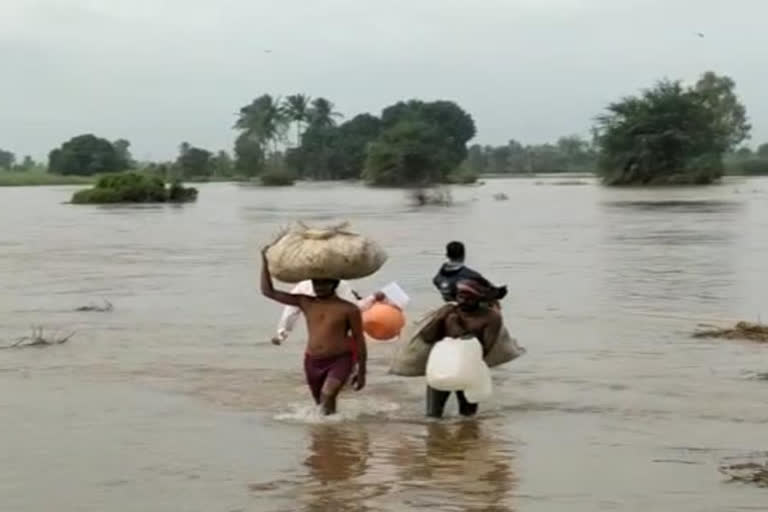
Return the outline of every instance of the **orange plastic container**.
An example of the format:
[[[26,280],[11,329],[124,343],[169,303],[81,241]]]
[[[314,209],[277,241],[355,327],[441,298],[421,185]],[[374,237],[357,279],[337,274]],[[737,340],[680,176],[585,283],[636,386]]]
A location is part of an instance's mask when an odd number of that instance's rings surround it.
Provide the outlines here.
[[[374,305],[362,314],[363,322],[363,328],[366,334],[372,338],[381,341],[394,339],[398,336],[405,325],[406,321],[404,313],[398,308],[389,304],[379,303]]]

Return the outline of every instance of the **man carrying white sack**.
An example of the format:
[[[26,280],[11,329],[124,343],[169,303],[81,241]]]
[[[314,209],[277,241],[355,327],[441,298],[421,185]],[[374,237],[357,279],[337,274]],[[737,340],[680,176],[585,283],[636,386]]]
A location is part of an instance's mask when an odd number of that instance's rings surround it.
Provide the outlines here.
[[[385,295],[381,292],[377,292],[370,296],[363,299],[352,289],[348,282],[344,280],[340,281],[336,290],[336,295],[342,299],[357,305],[359,309],[363,312],[371,308],[374,303],[386,300]],[[277,327],[277,334],[271,340],[273,344],[279,345],[285,341],[293,330],[301,312],[299,308],[294,306],[286,306],[284,309]],[[311,280],[306,280],[298,283],[291,292],[293,295],[302,295],[315,296],[315,292]]]

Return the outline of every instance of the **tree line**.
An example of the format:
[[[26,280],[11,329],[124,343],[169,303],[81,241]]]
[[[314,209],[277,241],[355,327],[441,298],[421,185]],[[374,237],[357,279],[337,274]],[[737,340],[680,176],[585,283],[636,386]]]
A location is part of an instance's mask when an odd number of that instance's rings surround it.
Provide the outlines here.
[[[745,108],[736,95],[733,79],[707,71],[693,86],[683,86],[679,81],[661,80],[648,89],[610,104],[595,120],[591,140],[574,135],[562,137],[553,143],[526,146],[514,139],[502,146],[467,145],[477,133],[472,116],[452,101],[405,100],[384,108],[380,114],[361,113],[343,121],[330,100],[298,93],[284,98],[263,94],[240,109],[233,127],[236,134],[232,154],[224,150],[215,152],[183,142],[175,161],[139,163],[132,158],[128,140],[111,141],[89,134],[74,137],[49,153],[47,171],[63,175],[90,175],[140,168],[172,179],[259,177],[266,183],[287,184],[296,179],[327,180],[362,180],[374,186],[420,186],[449,182],[470,182],[483,173],[597,172],[609,185],[685,183],[711,184],[727,171],[745,174],[768,174],[768,143],[760,145],[756,151],[742,145],[751,131]],[[27,170],[39,167],[28,156],[18,165],[12,152],[0,151],[0,169]]]

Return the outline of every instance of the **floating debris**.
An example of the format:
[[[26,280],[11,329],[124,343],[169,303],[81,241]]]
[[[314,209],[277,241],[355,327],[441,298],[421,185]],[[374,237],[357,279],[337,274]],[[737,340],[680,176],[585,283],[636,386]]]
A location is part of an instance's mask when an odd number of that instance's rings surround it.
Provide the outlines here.
[[[422,189],[415,189],[409,192],[409,195],[412,203],[416,206],[451,206],[453,202],[451,191],[448,189],[439,188],[430,190]]]
[[[535,182],[535,185],[540,186],[544,185],[561,186],[576,186],[587,185],[591,184],[587,181],[581,180],[559,180],[555,181],[539,181]]]
[[[101,305],[94,304],[92,303],[86,306],[81,306],[74,311],[81,312],[112,312],[114,309],[113,304],[109,301],[103,298],[103,304]]]
[[[721,464],[717,470],[728,477],[733,481],[754,484],[760,487],[768,487],[768,460],[762,463],[758,462],[745,462],[729,464]]]
[[[741,339],[759,342],[768,342],[768,326],[758,323],[751,323],[743,321],[737,323],[735,327],[731,328],[721,328],[717,327],[695,331],[693,335],[694,338],[710,338],[733,339]],[[713,326],[704,326],[708,328]]]
[[[497,193],[493,195],[494,200],[499,201],[505,201],[509,199],[509,197],[504,193]]]
[[[5,346],[0,346],[0,349],[16,349],[32,347],[40,347],[58,345],[66,343],[75,335],[74,331],[64,337],[55,332],[50,338],[46,336],[42,327],[34,327],[30,336],[19,337],[13,344]]]

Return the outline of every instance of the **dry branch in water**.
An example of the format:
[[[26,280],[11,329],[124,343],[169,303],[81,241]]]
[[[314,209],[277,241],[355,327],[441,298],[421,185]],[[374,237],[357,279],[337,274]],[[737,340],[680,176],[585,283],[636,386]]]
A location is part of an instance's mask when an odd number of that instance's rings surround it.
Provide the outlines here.
[[[10,345],[0,347],[0,349],[7,349],[20,348],[35,347],[50,346],[63,344],[67,342],[75,335],[74,331],[65,336],[61,336],[59,333],[55,333],[50,337],[46,337],[43,327],[34,327],[30,336],[26,336],[19,338],[13,343]]]
[[[694,332],[693,337],[699,338],[743,339],[760,342],[768,342],[768,325],[756,323],[751,323],[742,321],[737,323],[735,327],[731,328],[711,328]]]
[[[112,303],[106,299],[103,299],[103,305],[90,304],[86,306],[79,307],[74,311],[81,312],[111,312],[114,308]]]

